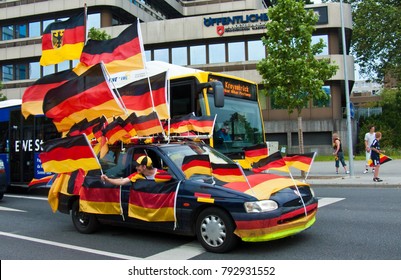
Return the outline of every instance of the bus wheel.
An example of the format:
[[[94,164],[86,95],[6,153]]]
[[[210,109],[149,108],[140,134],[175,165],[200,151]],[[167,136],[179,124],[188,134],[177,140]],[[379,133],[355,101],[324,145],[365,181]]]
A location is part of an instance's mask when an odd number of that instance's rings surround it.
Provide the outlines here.
[[[202,246],[208,251],[216,253],[222,253],[227,252],[233,249],[238,243],[239,239],[234,233],[235,226],[233,221],[231,217],[223,210],[215,207],[210,207],[201,212],[197,219],[196,226],[196,231],[197,237]]]
[[[73,203],[72,207],[72,211],[71,215],[72,217],[72,221],[77,231],[81,233],[88,234],[95,232],[99,227],[99,223],[95,215],[79,211],[79,199],[78,199]]]

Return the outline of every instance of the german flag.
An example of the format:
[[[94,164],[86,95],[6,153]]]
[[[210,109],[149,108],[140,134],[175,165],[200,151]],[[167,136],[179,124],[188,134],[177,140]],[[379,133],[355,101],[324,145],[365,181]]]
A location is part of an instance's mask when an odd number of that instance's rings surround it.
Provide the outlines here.
[[[39,156],[42,163],[43,168],[45,172],[63,173],[72,172],[79,169],[87,170],[99,169],[100,165],[88,140],[85,135],[80,135],[71,137],[53,139],[46,141],[43,147],[43,152],[41,152]]]
[[[215,117],[213,116],[202,116],[198,117],[194,116],[190,119],[190,127],[192,131],[200,133],[204,133],[211,134],[211,133],[213,130],[215,119]]]
[[[381,165],[392,160],[392,158],[387,156],[383,154],[378,155],[380,156],[380,165]],[[370,167],[374,167],[373,161],[370,158],[368,162],[368,163]]]
[[[83,50],[86,38],[85,34],[86,34],[85,20],[86,14],[83,12],[78,15],[72,17],[65,21],[57,21],[50,24],[46,27],[42,37],[42,55],[40,61],[40,65],[45,66],[59,63],[66,60],[72,60],[79,59]]]
[[[251,163],[257,162],[263,158],[266,158],[268,155],[268,151],[267,144],[265,143],[263,144],[258,144],[253,146],[247,147],[244,148],[245,159],[250,163],[253,164]]]
[[[213,163],[212,161],[211,165],[212,169],[212,176],[219,180],[223,182],[246,182],[246,179],[243,172],[238,165],[234,163],[230,164],[226,163]]]
[[[170,133],[180,134],[192,131],[200,133],[206,133],[210,134],[213,130],[215,117],[211,116],[204,116],[198,117],[191,113],[185,116],[177,117],[173,117],[170,121]],[[168,127],[169,126],[165,125],[165,130],[168,131]]]
[[[45,76],[39,79],[31,86],[26,89],[22,97],[21,114],[26,118],[30,115],[43,115],[43,101],[44,97],[49,90],[57,87],[68,81],[77,77],[77,76],[71,69],[63,71]]]
[[[81,211],[89,213],[98,214],[104,214],[119,215],[121,214],[120,193],[120,186],[113,185],[109,183],[103,183],[100,179],[100,172],[94,171],[85,177],[85,180],[82,187],[81,186],[79,194],[80,198],[80,207]]]
[[[137,116],[147,115],[155,110],[158,114],[160,119],[169,119],[169,112],[167,104],[167,91],[166,93],[167,85],[167,77],[166,79],[167,71],[159,74],[136,81],[119,88],[118,91],[126,107],[129,114],[135,112]]]
[[[177,185],[177,182],[165,183],[158,183],[157,181],[149,180],[137,180],[131,187],[129,198],[129,209],[128,216],[134,218],[150,222],[168,222],[175,221],[175,197]]]
[[[295,181],[290,178],[281,176],[276,174],[268,174],[260,173],[258,174],[252,174],[247,176],[247,183],[243,182],[230,182],[224,185],[224,187],[240,192],[242,192],[255,197],[259,200],[270,199],[271,195],[281,190],[295,185],[300,186],[305,186],[309,185],[300,181]]]
[[[107,81],[105,75],[103,64],[97,64],[80,76],[63,84],[60,86],[49,91],[45,96],[43,103],[43,111],[48,118],[52,119],[59,132],[63,132],[67,131],[76,123],[81,121],[85,118],[90,121],[103,115],[107,118],[123,114],[124,110],[121,105],[120,101],[116,98]]]
[[[312,164],[315,156],[317,154],[314,152],[310,153],[300,154],[288,154],[284,157],[283,158],[287,165],[287,166],[296,168],[297,169],[307,172],[309,171]]]
[[[54,176],[54,174],[52,175],[47,176],[40,178],[33,178],[29,184],[28,183],[28,187],[33,188],[35,188],[45,186],[49,183]]]
[[[52,184],[48,194],[48,202],[53,211],[56,212],[58,208],[58,196],[60,192],[67,195],[78,195],[81,187],[83,183],[85,177],[85,173],[81,168],[71,173],[65,173],[54,175],[56,177]]]
[[[144,69],[143,48],[140,36],[139,24],[138,22],[132,24],[120,33],[120,35],[115,38],[108,40],[88,40],[84,47],[79,61],[86,66],[91,66],[103,62],[110,74],[126,71],[138,70],[139,69]]]
[[[194,155],[188,155],[184,157],[182,165],[182,170],[187,178],[189,178],[195,174],[211,175],[211,165],[209,155],[201,154],[198,154]]]
[[[263,158],[257,162],[253,164],[252,165],[252,171],[256,173],[259,173],[265,170],[269,170],[269,169],[281,171],[290,173],[290,171],[280,152],[281,151],[278,151],[274,153],[265,158]]]
[[[137,116],[135,115],[130,118],[131,123],[133,126],[136,132],[139,137],[144,137],[156,134],[162,133],[163,129],[159,119],[156,113],[157,112],[153,112],[148,115],[144,116]]]
[[[126,138],[129,136],[127,131],[124,128],[124,121],[122,118],[118,117],[115,120],[108,124],[104,130],[103,131],[104,136],[106,137],[109,144],[113,144],[118,141],[122,141],[124,137]]]

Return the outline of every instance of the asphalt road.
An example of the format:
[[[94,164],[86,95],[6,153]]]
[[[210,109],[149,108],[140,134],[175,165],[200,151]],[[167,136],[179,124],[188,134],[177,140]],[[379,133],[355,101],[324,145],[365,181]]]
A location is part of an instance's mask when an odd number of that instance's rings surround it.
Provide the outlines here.
[[[0,260],[111,260],[115,259],[160,260],[324,260],[401,260],[401,247],[399,243],[401,228],[401,188],[349,187],[323,187],[315,186],[315,192],[319,199],[319,209],[315,225],[307,231],[292,237],[264,243],[243,243],[232,252],[225,254],[216,254],[205,252],[195,238],[122,228],[104,226],[97,234],[86,235],[76,232],[69,216],[59,213],[52,213],[44,195],[26,196],[19,194],[7,194],[0,204]]]

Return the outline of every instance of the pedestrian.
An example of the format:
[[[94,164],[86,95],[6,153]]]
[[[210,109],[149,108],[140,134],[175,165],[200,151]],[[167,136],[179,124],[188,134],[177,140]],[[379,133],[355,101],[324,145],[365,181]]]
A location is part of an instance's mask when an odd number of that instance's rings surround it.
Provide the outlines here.
[[[349,170],[348,172],[346,165],[347,166],[345,162],[344,157],[341,140],[340,139],[338,134],[334,132],[333,137],[333,148],[334,150],[333,155],[335,156],[335,160],[336,174],[338,174],[339,165],[340,161],[342,165],[346,174],[349,174]]]
[[[377,176],[379,176],[380,162],[380,154],[385,152],[385,151],[380,149],[380,145],[379,141],[380,141],[382,137],[382,133],[380,132],[376,132],[375,135],[376,135],[374,140],[370,147],[371,153],[371,159],[373,163],[374,169],[374,174],[373,181],[376,182],[381,182],[384,181]]]
[[[369,163],[369,162],[371,158],[371,152],[370,148],[375,138],[375,126],[371,125],[369,127],[369,132],[366,133],[364,139],[365,144],[366,160],[364,174],[368,173]],[[372,169],[372,173],[375,171],[374,166]]]

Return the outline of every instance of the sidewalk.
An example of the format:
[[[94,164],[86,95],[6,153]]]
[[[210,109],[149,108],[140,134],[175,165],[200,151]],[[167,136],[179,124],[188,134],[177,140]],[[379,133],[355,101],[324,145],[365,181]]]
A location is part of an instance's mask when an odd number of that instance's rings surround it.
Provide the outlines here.
[[[401,160],[393,160],[384,164],[380,168],[379,176],[384,182],[373,182],[373,174],[370,167],[368,174],[363,174],[365,167],[365,161],[353,161],[353,176],[350,174],[346,174],[340,163],[339,174],[335,174],[335,169],[334,160],[331,162],[314,162],[312,166],[306,181],[313,186],[351,186],[355,187],[357,186],[364,187],[368,186],[377,187],[401,187]],[[300,172],[291,170],[294,176],[299,177]],[[349,171],[349,161],[346,161],[348,169]]]

